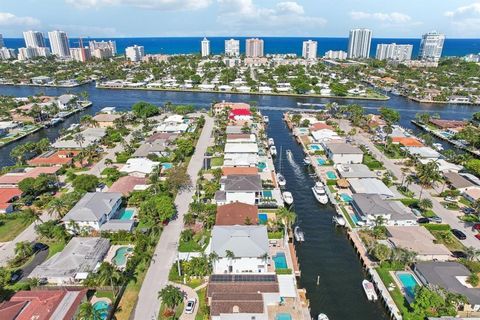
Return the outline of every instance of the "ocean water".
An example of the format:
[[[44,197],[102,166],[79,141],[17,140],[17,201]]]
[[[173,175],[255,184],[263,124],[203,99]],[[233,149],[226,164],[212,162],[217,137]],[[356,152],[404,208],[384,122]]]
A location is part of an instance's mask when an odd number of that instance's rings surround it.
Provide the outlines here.
[[[83,38],[84,44],[86,46],[89,40],[115,40],[117,45],[117,51],[123,54],[126,47],[134,45],[141,45],[145,47],[145,52],[151,54],[159,53],[170,54],[178,54],[199,53],[201,37],[152,37],[148,38]],[[294,53],[301,56],[302,46],[302,42],[309,39],[318,41],[318,53],[321,57],[327,50],[347,50],[348,42],[348,38],[333,38],[329,37],[315,38],[289,37],[263,37],[265,54]],[[450,39],[446,38],[443,53],[444,56],[463,56],[472,53],[480,53],[480,39]],[[382,43],[412,44],[414,47],[413,55],[417,57],[420,44],[420,39],[395,38],[373,38],[371,48],[371,56],[375,56],[376,48],[377,44]],[[210,37],[211,52],[216,55],[224,52],[224,41],[230,38],[224,37]],[[18,49],[25,46],[23,38],[4,38],[6,47]],[[246,37],[234,37],[240,41],[240,48],[241,52],[245,52],[245,41]],[[70,43],[71,47],[78,47],[78,39],[71,38]]]

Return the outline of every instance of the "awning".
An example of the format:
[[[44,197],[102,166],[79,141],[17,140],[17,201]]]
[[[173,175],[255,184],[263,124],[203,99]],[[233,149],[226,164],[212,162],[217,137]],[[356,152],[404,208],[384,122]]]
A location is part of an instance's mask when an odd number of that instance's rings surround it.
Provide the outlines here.
[[[279,291],[280,296],[285,298],[289,298],[290,297],[295,298],[297,295],[295,280],[295,276],[293,275],[278,275]]]

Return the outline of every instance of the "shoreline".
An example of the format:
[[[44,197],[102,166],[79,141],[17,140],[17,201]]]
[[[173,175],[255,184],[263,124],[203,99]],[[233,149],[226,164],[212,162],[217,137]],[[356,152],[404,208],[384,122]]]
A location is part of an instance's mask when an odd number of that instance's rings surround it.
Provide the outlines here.
[[[44,85],[40,84],[26,83],[17,83],[19,84],[11,83],[0,83],[0,85],[5,86],[24,87],[38,87],[57,88],[66,88],[66,89],[70,88],[74,88],[86,85],[91,83],[95,81],[90,80],[74,85],[50,85],[46,84]]]

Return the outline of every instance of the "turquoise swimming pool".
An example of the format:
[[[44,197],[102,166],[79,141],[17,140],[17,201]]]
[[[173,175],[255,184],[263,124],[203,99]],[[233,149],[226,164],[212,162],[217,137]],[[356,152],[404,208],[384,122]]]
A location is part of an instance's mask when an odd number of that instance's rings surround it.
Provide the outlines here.
[[[340,196],[342,200],[343,201],[349,203],[353,200],[351,196],[347,194],[343,193],[341,194],[340,195]]]
[[[272,190],[263,190],[262,192],[263,198],[273,198],[273,195]]]
[[[93,304],[93,308],[97,311],[98,311],[100,315],[100,319],[102,320],[107,318],[110,306],[107,302],[103,301],[98,301]]]
[[[326,161],[322,158],[318,158],[317,161],[317,163],[321,166],[325,165],[326,163]]]
[[[337,177],[335,173],[336,172],[331,171],[327,171],[326,174],[327,178],[331,180],[333,180],[337,179]]]
[[[273,258],[275,265],[275,269],[284,269],[288,268],[285,254],[282,252],[278,252]]]
[[[257,167],[261,173],[262,172],[265,171],[266,167],[267,169],[267,164],[264,162],[259,162],[257,165]]]
[[[126,255],[134,250],[130,247],[120,247],[120,248],[116,250],[115,255],[112,260],[116,266],[125,266],[126,264],[127,259]]]
[[[417,281],[413,275],[411,273],[407,272],[396,272],[395,274],[397,278],[401,283],[404,289],[404,291],[409,297],[413,299],[415,296],[415,290],[418,285],[419,285]]]
[[[122,208],[117,214],[117,219],[122,220],[132,220],[134,213],[135,215],[135,210],[131,208]]]
[[[169,169],[170,169],[174,166],[173,165],[172,163],[162,163],[162,168],[166,170]]]
[[[268,220],[268,215],[265,213],[258,213],[258,215],[259,223],[263,225],[267,224]]]
[[[324,149],[320,146],[321,145],[316,144],[310,144],[309,147],[309,149],[315,151],[320,151]]]
[[[276,315],[275,320],[292,320],[292,316],[290,314],[286,313],[280,313]]]

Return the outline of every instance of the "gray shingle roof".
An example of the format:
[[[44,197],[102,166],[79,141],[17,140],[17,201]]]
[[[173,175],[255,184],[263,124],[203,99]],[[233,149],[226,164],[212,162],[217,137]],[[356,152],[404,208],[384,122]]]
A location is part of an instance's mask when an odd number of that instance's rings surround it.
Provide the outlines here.
[[[363,151],[359,148],[350,144],[344,143],[327,143],[326,146],[330,151],[331,153],[336,154],[363,154]]]
[[[166,150],[167,143],[166,140],[159,139],[152,142],[147,142],[143,144],[134,152],[132,156],[135,157],[145,157],[153,153],[162,152]]]
[[[224,180],[225,188],[224,188],[226,192],[232,192],[239,191],[237,192],[247,191],[252,192],[250,191],[259,192],[262,190],[262,184],[261,179],[259,175],[229,175]]]
[[[221,257],[226,257],[226,250],[232,251],[237,258],[248,257],[259,257],[268,252],[268,239],[266,226],[237,226],[214,226],[212,232],[212,240],[211,245],[212,251],[216,253]]]
[[[68,221],[72,220],[77,221],[99,221],[103,215],[108,214],[119,200],[121,199],[122,195],[121,193],[113,192],[91,192],[93,193],[88,193],[63,217],[62,221]]]
[[[352,195],[353,202],[352,203],[355,209],[366,215],[368,214],[373,215],[391,215],[391,220],[415,220],[415,217],[401,202],[397,201],[383,200],[379,195],[375,194],[365,194],[359,193]]]

